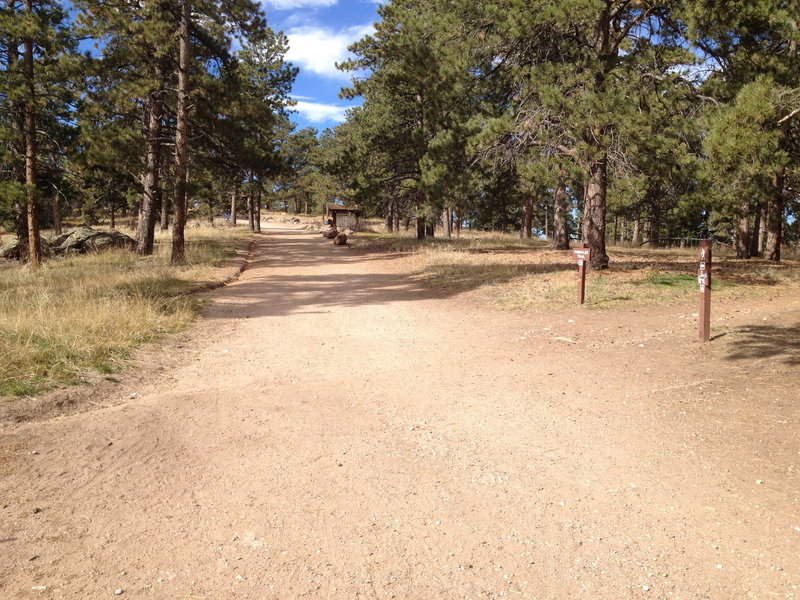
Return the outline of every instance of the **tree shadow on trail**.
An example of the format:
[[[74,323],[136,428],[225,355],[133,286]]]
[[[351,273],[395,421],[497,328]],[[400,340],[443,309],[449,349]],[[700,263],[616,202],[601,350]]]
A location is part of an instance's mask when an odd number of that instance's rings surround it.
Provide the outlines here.
[[[729,360],[749,360],[762,358],[776,358],[788,365],[800,365],[800,323],[793,326],[782,327],[770,325],[759,325],[747,326],[736,330],[738,340],[727,358]]]
[[[234,317],[282,316],[292,314],[326,313],[335,307],[352,307],[434,299],[446,299],[489,283],[502,283],[532,273],[544,273],[571,269],[570,264],[476,265],[441,265],[410,275],[402,271],[393,272],[392,263],[406,255],[368,252],[354,248],[334,247],[329,240],[321,240],[304,232],[283,231],[277,236],[265,239],[262,251],[247,266],[251,276],[220,292],[225,298],[225,303],[205,310],[206,319],[224,319]],[[373,264],[366,272],[359,265]]]
[[[405,302],[443,297],[437,291],[419,282],[391,273],[353,274],[343,272],[320,275],[268,275],[236,284],[224,290],[226,305],[218,307],[212,305],[206,312],[206,318],[230,318],[231,314],[226,314],[225,306],[234,311],[236,317],[286,316],[293,314],[309,314],[330,312],[333,308],[385,304],[401,301]]]
[[[307,231],[275,230],[258,242],[259,249],[247,267],[249,275],[220,293],[226,301],[218,308],[210,307],[204,314],[210,319],[326,313],[337,307],[355,307],[434,299],[447,299],[481,287],[499,285],[534,275],[543,275],[542,284],[552,275],[558,277],[578,270],[568,251],[531,250],[525,260],[509,260],[503,256],[475,262],[445,255],[436,257],[429,265],[425,259],[397,266],[393,263],[414,254],[406,252],[380,252],[374,248],[336,247],[331,242]],[[761,352],[771,356],[788,353],[790,364],[800,361],[789,340],[797,331],[787,330],[784,345],[771,349],[772,333],[760,334],[755,330],[741,332],[742,339],[730,359],[742,359]],[[626,271],[650,268],[648,262],[617,262],[606,273],[616,275],[626,282]],[[695,265],[688,261],[684,263],[662,263],[658,268],[659,273],[669,264],[689,283],[693,282]],[[633,273],[631,283],[636,283],[640,277]],[[651,276],[643,285],[654,285]],[[409,275],[407,268],[419,268]],[[666,282],[674,284],[674,277]]]

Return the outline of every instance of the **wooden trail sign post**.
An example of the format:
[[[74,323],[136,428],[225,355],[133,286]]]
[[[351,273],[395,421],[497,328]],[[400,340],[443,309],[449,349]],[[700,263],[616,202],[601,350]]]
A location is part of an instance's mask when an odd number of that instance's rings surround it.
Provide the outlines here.
[[[710,338],[710,319],[711,297],[711,278],[712,256],[712,240],[705,239],[700,242],[698,257],[699,264],[698,277],[698,281],[700,293],[699,328],[699,338],[701,342],[708,342]]]
[[[591,256],[591,250],[586,244],[582,244],[582,246],[573,250],[573,258],[578,261],[579,277],[578,304],[583,304],[585,300],[585,286],[586,268]]]

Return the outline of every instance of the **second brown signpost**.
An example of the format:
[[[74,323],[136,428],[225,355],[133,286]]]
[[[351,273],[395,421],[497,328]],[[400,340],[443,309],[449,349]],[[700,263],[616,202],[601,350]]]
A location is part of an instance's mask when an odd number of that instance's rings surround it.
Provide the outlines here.
[[[710,338],[711,284],[712,250],[712,240],[705,239],[700,242],[698,254],[699,269],[698,270],[698,281],[700,293],[699,328],[699,338],[701,342],[708,342]]]
[[[578,303],[583,304],[585,300],[585,287],[586,271],[588,263],[591,257],[591,249],[584,243],[581,247],[573,249],[573,258],[578,261],[579,275]]]

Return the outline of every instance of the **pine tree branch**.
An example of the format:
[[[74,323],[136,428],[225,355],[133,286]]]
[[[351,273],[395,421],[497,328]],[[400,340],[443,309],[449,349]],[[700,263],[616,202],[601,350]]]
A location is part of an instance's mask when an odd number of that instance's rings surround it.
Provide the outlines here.
[[[610,14],[610,20],[616,20],[619,15],[624,11],[631,2],[631,0],[623,0],[623,2],[614,10]]]
[[[800,107],[785,116],[777,122],[777,125],[780,126],[792,119],[799,114],[800,114]]]

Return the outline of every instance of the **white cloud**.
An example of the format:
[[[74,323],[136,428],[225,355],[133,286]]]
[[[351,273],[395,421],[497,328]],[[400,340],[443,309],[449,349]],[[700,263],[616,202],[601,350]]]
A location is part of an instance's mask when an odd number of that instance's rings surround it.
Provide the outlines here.
[[[327,104],[303,101],[297,101],[293,108],[302,116],[309,121],[313,123],[320,123],[331,122],[340,123],[344,121],[346,117],[345,113],[349,107]]]
[[[336,69],[335,63],[345,61],[348,57],[347,47],[354,42],[373,32],[373,24],[350,27],[337,31],[315,26],[306,26],[290,29],[287,33],[289,41],[289,49],[285,58],[302,69],[310,71],[318,75],[341,79],[348,79],[349,75]]]
[[[337,4],[339,0],[265,0],[264,4],[278,10],[288,10],[312,7],[312,8],[333,6]]]

